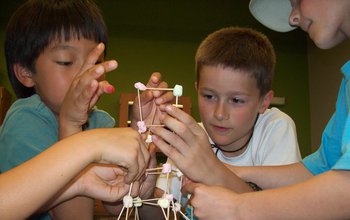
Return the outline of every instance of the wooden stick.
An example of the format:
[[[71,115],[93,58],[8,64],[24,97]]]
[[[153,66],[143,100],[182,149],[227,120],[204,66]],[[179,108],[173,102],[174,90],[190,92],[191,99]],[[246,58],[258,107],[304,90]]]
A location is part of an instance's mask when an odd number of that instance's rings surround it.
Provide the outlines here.
[[[137,89],[138,97],[139,111],[140,117],[140,121],[143,121],[142,115],[141,100],[140,95],[140,91],[141,90]]]
[[[147,90],[151,90],[162,91],[172,91],[175,89],[173,88],[161,88],[147,87],[146,91]]]

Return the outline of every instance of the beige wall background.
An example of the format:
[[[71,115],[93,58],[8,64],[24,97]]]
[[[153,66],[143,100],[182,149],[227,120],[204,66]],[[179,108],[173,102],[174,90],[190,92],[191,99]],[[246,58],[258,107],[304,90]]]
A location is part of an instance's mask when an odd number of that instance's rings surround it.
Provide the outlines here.
[[[341,66],[349,59],[350,43],[349,41],[343,43],[329,50],[322,50],[316,47],[311,40],[308,40],[308,67],[309,71],[310,117],[311,143],[312,151],[315,151],[320,146],[322,133],[325,127],[335,110],[335,105],[339,87],[342,78],[342,74],[340,71]]]

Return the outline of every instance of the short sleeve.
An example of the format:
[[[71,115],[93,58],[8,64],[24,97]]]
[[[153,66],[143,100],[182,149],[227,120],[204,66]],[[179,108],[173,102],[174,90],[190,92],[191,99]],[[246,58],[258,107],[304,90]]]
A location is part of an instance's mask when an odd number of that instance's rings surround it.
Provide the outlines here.
[[[301,157],[298,143],[296,130],[295,125],[292,119],[287,115],[280,111],[276,109],[271,109],[274,111],[273,115],[268,118],[270,119],[264,120],[264,124],[257,133],[258,137],[259,144],[254,144],[260,148],[256,150],[260,153],[258,153],[256,161],[260,161],[260,164],[255,165],[274,165],[289,164],[297,162],[301,160]]]
[[[12,168],[32,158],[40,153],[56,142],[57,142],[57,137],[58,129],[56,120],[51,112],[47,112],[43,109],[38,109],[24,108],[15,110],[9,113],[7,118],[0,130],[0,170],[3,172]]]

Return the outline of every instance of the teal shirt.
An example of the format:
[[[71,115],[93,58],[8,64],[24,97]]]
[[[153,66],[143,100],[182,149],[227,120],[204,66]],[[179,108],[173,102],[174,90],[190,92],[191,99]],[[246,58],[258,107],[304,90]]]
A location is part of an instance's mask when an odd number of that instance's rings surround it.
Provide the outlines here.
[[[17,100],[11,107],[8,112],[0,129],[0,172],[4,172],[34,157],[58,141],[58,123],[52,111],[43,103],[38,95],[33,95],[32,97]],[[86,129],[113,127],[115,126],[115,121],[109,114],[101,110],[95,109],[89,114],[88,125]],[[39,217],[34,217],[31,219],[51,219],[47,213]]]
[[[341,69],[344,77],[343,78],[338,95],[335,112],[323,132],[321,145],[318,150],[314,153],[305,158],[302,162],[310,172],[316,175],[331,170],[350,170],[350,117],[349,113],[350,103],[350,60]]]

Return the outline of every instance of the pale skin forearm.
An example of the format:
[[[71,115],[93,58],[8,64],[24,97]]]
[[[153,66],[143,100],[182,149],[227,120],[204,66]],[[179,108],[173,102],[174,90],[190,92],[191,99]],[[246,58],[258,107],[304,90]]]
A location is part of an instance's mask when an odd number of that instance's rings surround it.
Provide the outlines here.
[[[239,207],[237,213],[241,213],[240,217],[245,217],[245,219],[319,219],[348,219],[350,215],[350,211],[348,208],[348,204],[350,200],[350,191],[348,190],[350,183],[350,171],[330,171],[315,177],[301,183],[273,190],[268,190],[256,193],[241,194],[241,199],[238,200],[242,205],[235,204]]]
[[[299,162],[294,164],[289,165],[273,166],[246,166],[248,167],[240,166],[234,166],[225,164],[228,168],[245,181],[255,183],[264,189],[268,189],[280,187],[289,185],[297,183],[305,180],[314,176],[304,167],[306,166]]]
[[[49,203],[44,206],[40,211],[41,212],[48,209],[52,208],[50,211],[50,216],[56,220],[63,219],[61,220],[67,219],[67,220],[71,219],[73,220],[77,218],[77,217],[85,219],[93,219],[93,210],[94,200],[90,198],[86,197],[76,197],[57,205],[57,200],[54,201],[54,203]],[[60,121],[59,132],[59,141],[74,134],[78,133],[82,131],[82,126],[73,126],[68,123],[65,123],[62,117]]]
[[[208,172],[205,178],[201,182],[205,184],[210,185],[222,186],[229,189],[233,190],[238,193],[248,192],[253,191],[251,187],[242,179],[228,169],[224,166],[221,166],[221,162],[219,162],[220,166],[210,172]]]
[[[41,207],[72,179],[81,170],[90,163],[94,161],[97,154],[94,148],[86,147],[86,142],[77,137],[77,138],[68,139],[58,143],[31,160],[5,173],[0,175],[0,212],[3,219],[23,219]],[[15,207],[21,207],[21,209],[15,209]],[[30,202],[27,201],[30,197]]]

